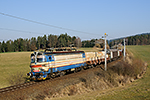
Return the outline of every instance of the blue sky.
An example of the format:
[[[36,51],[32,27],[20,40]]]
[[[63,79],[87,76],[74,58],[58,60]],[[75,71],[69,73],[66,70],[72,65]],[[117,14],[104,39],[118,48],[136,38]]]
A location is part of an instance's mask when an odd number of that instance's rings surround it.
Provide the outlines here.
[[[58,35],[66,33],[71,36],[79,36],[82,40],[97,39],[101,38],[106,32],[108,35],[107,39],[112,39],[127,36],[138,34],[145,32],[150,32],[150,0],[0,0],[0,13],[3,13],[39,22],[60,27],[66,28],[68,29],[61,29],[30,22],[10,17],[0,14],[0,41],[4,40],[22,38],[28,38],[46,35],[51,34]],[[5,29],[11,29],[16,30],[27,31],[29,32],[20,32],[4,30]],[[82,32],[77,32],[66,30],[69,29],[76,30]],[[82,33],[86,31],[88,33]]]

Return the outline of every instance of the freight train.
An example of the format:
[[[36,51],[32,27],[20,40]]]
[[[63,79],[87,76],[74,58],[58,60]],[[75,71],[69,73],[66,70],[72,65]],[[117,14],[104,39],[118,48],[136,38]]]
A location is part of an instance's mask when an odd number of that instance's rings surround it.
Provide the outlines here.
[[[90,68],[95,66],[98,64],[100,64],[105,61],[105,53],[104,51],[98,52],[92,52],[76,51],[78,50],[73,51],[69,49],[58,49],[54,51],[50,49],[47,49],[43,52],[35,52],[31,54],[31,65],[30,63],[31,73],[30,71],[27,75],[33,80],[44,80],[47,78],[52,78],[58,76],[63,76],[65,73],[74,71],[75,72],[79,71],[80,70]],[[122,55],[122,51],[115,49],[111,49],[109,50],[108,50],[106,55],[107,61],[111,61],[115,60]]]

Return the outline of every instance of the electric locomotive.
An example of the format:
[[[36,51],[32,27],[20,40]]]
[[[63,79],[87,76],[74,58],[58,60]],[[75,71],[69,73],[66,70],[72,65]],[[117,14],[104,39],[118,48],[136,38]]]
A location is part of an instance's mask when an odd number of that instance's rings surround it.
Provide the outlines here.
[[[85,52],[83,51],[57,51],[53,52],[53,51],[48,52],[44,51],[46,52],[35,52],[32,54],[31,55],[31,65],[30,63],[31,72],[28,73],[28,74],[31,78],[33,80],[44,80],[48,77],[53,77],[59,75],[65,74],[66,71],[70,71],[76,68],[83,66],[85,66],[86,62],[85,61]]]

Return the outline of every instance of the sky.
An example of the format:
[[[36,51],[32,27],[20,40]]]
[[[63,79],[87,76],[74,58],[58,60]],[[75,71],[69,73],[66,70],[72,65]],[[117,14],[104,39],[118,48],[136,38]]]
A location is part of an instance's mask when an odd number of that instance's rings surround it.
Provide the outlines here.
[[[71,36],[76,36],[80,37],[83,42],[83,40],[100,39],[107,32],[107,39],[113,39],[144,33],[150,33],[150,0],[0,0],[0,41],[6,41],[10,39],[12,40],[20,38],[24,38],[24,39],[41,36],[52,34],[54,35],[58,35],[66,33]],[[18,17],[16,18],[10,16],[12,16]],[[25,18],[27,20],[21,20]]]

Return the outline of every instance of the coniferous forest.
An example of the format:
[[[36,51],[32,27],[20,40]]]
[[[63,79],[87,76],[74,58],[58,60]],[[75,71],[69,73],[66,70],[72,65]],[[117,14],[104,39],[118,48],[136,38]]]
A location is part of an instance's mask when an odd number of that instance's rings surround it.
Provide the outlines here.
[[[0,53],[5,52],[10,52],[27,51],[32,51],[40,49],[51,48],[67,47],[71,46],[76,47],[95,47],[93,46],[99,47],[103,47],[103,40],[101,39],[96,39],[81,41],[82,40],[78,37],[74,36],[72,37],[65,33],[66,34],[57,35],[53,35],[51,34],[47,36],[45,35],[43,36],[33,37],[30,39],[26,39],[20,38],[16,40],[12,40],[4,41],[0,42]],[[134,36],[126,37],[126,45],[150,45],[150,33],[146,33],[144,34],[136,35]],[[121,39],[115,39],[110,41],[109,44],[110,47],[120,43],[123,44],[123,38],[119,38]]]
[[[72,46],[77,47],[81,47],[81,39],[78,37],[72,36],[74,37],[69,36],[66,32],[65,34],[61,34],[60,36],[49,34],[51,35],[45,36],[47,35],[41,36],[36,37],[38,38],[34,37],[30,38],[32,39],[26,39],[20,38],[16,40],[12,41],[14,40],[9,40],[5,42],[6,41],[0,42],[0,52],[11,52],[26,51],[32,51],[40,49],[50,48],[55,47],[53,48],[60,47],[67,47]]]
[[[150,45],[150,33],[142,33],[144,34],[140,34],[133,36],[125,37],[126,41],[126,45]],[[123,44],[124,41],[122,40],[125,38],[121,38],[119,39],[111,40],[111,42],[109,44],[110,47],[120,43]]]

